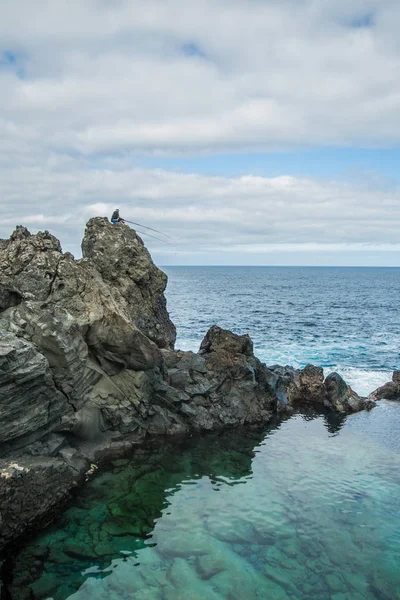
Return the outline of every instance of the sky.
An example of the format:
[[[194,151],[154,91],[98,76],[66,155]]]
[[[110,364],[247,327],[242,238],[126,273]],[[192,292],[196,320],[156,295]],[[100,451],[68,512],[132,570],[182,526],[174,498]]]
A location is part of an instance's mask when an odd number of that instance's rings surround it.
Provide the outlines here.
[[[142,236],[158,265],[287,265],[400,266],[400,2],[394,0],[104,0],[16,0],[0,3],[0,238],[8,238],[18,223],[33,231],[48,229],[60,239],[64,250],[80,257],[80,243],[87,220],[93,216],[108,216],[118,207],[122,216],[169,234],[164,242]]]

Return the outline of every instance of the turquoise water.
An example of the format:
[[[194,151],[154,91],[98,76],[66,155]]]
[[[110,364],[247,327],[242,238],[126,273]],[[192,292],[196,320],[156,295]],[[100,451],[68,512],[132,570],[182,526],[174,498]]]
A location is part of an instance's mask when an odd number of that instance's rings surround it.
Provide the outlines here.
[[[138,451],[132,459],[117,460],[82,489],[57,523],[23,549],[14,563],[12,599],[97,600],[251,600],[255,599],[288,600],[302,599],[317,600],[395,600],[400,598],[400,404],[384,402],[371,412],[352,415],[346,419],[324,415],[300,414],[261,431],[233,431],[193,438],[147,451]]]

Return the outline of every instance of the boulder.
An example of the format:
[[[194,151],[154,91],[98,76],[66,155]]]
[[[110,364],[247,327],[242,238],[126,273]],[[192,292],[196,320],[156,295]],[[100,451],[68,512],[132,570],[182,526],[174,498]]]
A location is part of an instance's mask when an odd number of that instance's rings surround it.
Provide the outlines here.
[[[400,400],[400,370],[393,371],[392,381],[387,383],[380,387],[370,394],[369,398],[372,400],[380,400],[384,399],[389,400]]]
[[[293,407],[300,405],[324,405],[325,401],[326,392],[324,384],[324,377],[323,368],[309,364],[303,369],[299,370],[289,366],[282,367],[278,365],[274,365],[268,368],[268,376],[270,384],[278,398],[287,405]]]
[[[364,398],[359,396],[343,379],[338,373],[332,373],[325,378],[322,368],[309,364],[301,370],[294,369],[294,367],[274,365],[268,368],[268,380],[275,394],[280,401],[293,409],[305,406],[311,406],[330,409],[339,413],[350,413],[373,408],[375,404],[372,398]]]
[[[343,379],[339,374],[334,372],[327,376],[325,381],[326,395],[326,404],[328,407],[340,412],[348,413],[355,412],[366,409],[368,410],[374,407],[375,403],[369,399],[361,397],[357,394],[351,388]]]

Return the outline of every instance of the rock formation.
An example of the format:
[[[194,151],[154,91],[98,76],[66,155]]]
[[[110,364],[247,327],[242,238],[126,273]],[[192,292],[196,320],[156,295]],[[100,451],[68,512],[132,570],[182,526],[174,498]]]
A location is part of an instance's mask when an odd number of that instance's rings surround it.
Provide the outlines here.
[[[360,397],[343,379],[338,373],[332,373],[325,378],[322,368],[310,364],[301,370],[297,370],[292,367],[275,365],[267,369],[269,376],[268,380],[276,395],[278,400],[290,409],[303,406],[312,406],[329,409],[344,414],[356,412],[363,410],[368,410],[375,406],[373,399]]]
[[[47,232],[31,235],[25,227],[18,227],[9,240],[0,241],[0,457],[0,549],[31,527],[46,522],[76,483],[90,471],[90,464],[102,455],[123,451],[151,436],[170,435],[248,424],[266,424],[274,414],[289,414],[299,406],[309,404],[345,413],[372,407],[373,403],[357,396],[336,373],[325,378],[322,369],[309,365],[303,370],[277,366],[267,368],[254,355],[251,339],[247,335],[239,336],[215,326],[206,334],[198,353],[174,351],[175,328],[168,315],[164,294],[167,278],[154,264],[140,237],[130,228],[121,224],[113,226],[104,218],[93,218],[87,225],[82,245],[83,259],[77,260],[69,253],[63,253],[59,241]]]
[[[369,398],[373,401],[378,400],[384,399],[389,400],[396,400],[400,401],[400,370],[393,371],[392,381],[387,383],[380,387],[370,394]]]

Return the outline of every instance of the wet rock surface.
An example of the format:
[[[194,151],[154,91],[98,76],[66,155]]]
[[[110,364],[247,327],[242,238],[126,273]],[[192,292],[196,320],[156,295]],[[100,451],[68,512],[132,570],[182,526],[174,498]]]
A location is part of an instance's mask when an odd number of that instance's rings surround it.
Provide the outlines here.
[[[380,387],[375,390],[369,397],[372,401],[385,399],[388,400],[395,400],[400,401],[400,370],[393,371],[392,381],[387,383]]]
[[[21,533],[21,525],[23,522],[25,530],[36,529],[40,524],[45,525],[53,518],[55,509],[69,497],[70,490],[75,485],[76,471],[68,466],[62,458],[32,457],[25,459],[21,462],[0,460],[0,546],[4,547],[7,543],[16,539]]]
[[[338,373],[331,373],[324,379],[323,368],[312,365],[306,365],[305,369],[298,370],[288,366],[284,367],[275,365],[267,369],[269,382],[281,404],[291,409],[308,406],[325,407],[339,413],[346,414],[365,410],[369,410],[375,406],[374,399],[361,397],[348,385]]]
[[[33,514],[51,514],[76,481],[81,479],[93,461],[111,453],[122,453],[152,436],[174,435],[241,425],[266,423],[276,414],[290,414],[301,405],[324,406],[341,413],[353,412],[373,405],[372,401],[358,397],[336,373],[324,380],[323,369],[309,365],[302,370],[277,366],[267,367],[254,356],[252,342],[248,335],[239,336],[215,326],[206,334],[198,353],[174,351],[175,329],[168,315],[164,293],[167,277],[154,264],[140,237],[127,226],[110,224],[106,218],[94,218],[88,222],[82,244],[83,258],[77,261],[70,253],[63,253],[59,241],[47,231],[32,235],[25,227],[18,227],[9,240],[0,242],[0,455],[2,462],[2,523],[0,527],[0,548],[8,541],[16,538],[34,524]],[[56,486],[60,493],[52,494],[45,473],[63,472],[63,483]],[[35,479],[43,481],[41,502],[29,504]],[[26,494],[28,504],[17,513],[13,508],[13,497]],[[27,476],[9,477],[6,470],[15,462]],[[33,457],[43,465],[32,468]],[[8,530],[5,521],[14,524]]]

